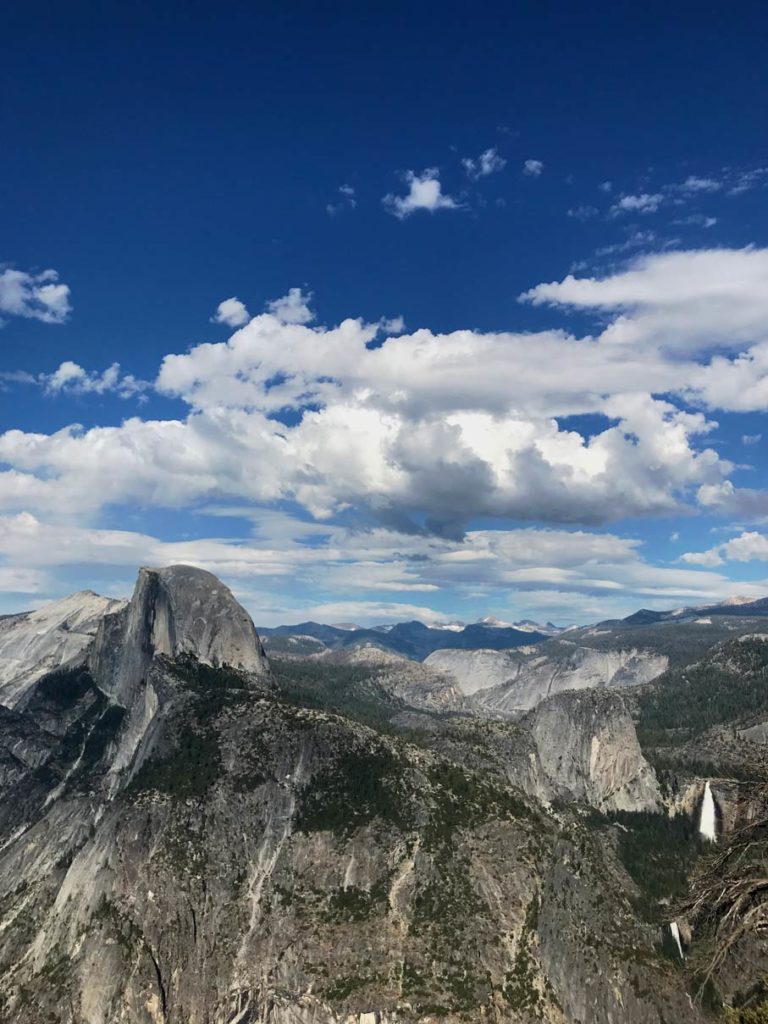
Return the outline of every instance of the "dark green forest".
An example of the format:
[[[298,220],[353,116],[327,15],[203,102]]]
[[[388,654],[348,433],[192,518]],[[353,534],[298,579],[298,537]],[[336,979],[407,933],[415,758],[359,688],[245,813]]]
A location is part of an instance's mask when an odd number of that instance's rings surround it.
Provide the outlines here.
[[[768,640],[749,637],[722,645],[711,656],[685,668],[669,671],[638,693],[636,698],[639,714],[638,737],[643,747],[682,745],[716,725],[746,719],[768,710]]]

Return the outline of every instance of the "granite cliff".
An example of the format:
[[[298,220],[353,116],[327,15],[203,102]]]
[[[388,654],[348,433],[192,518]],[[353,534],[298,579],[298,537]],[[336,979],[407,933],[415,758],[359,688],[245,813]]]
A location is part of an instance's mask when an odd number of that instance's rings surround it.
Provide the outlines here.
[[[23,701],[29,686],[47,673],[61,667],[70,667],[82,663],[104,616],[123,607],[125,602],[108,599],[89,591],[83,591],[47,605],[35,611],[0,618],[0,704],[11,707]]]
[[[629,687],[649,682],[666,670],[670,661],[665,654],[636,648],[598,650],[575,644],[568,640],[559,639],[548,642],[543,651],[524,649],[520,652],[483,650],[471,651],[440,650],[425,659],[425,665],[452,677],[463,693],[470,695],[483,708],[505,714],[512,714],[532,708],[546,697],[569,690],[603,687],[614,688]]]

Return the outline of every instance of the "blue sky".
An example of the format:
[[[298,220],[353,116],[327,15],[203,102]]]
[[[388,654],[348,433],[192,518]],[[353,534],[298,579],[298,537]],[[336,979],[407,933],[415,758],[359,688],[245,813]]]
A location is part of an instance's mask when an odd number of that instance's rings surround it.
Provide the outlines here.
[[[75,4],[16,6],[4,16],[0,235],[0,612],[28,607],[81,587],[126,594],[138,564],[189,560],[220,573],[263,624],[307,618],[369,622],[405,618],[535,617],[578,622],[631,611],[768,593],[766,455],[768,387],[768,154],[763,5],[742,4],[739,15],[692,5],[454,5],[338,5]]]

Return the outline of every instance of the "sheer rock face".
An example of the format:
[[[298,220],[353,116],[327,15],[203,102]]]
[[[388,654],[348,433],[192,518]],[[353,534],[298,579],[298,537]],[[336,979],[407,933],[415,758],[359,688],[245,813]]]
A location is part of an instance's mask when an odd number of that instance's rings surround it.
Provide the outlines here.
[[[268,662],[251,619],[226,586],[210,573],[190,566],[178,565],[160,569],[141,568],[131,602],[116,613],[105,617],[98,631],[90,659],[91,671],[102,689],[123,707],[129,707],[140,683],[146,678],[152,663],[158,655],[173,658],[189,654],[203,664],[218,667],[226,665],[262,680],[269,678]]]
[[[102,597],[90,591],[81,591],[31,612],[0,619],[0,704],[10,708],[24,703],[31,685],[50,671],[83,663],[99,626],[104,616],[118,611],[125,606],[125,602]]]
[[[543,800],[576,800],[602,811],[659,811],[662,807],[661,791],[654,771],[641,752],[632,718],[619,689],[645,682],[663,672],[668,658],[647,651],[631,650],[598,651],[563,643],[564,655],[526,656],[504,651],[440,651],[426,660],[425,664],[453,676],[479,714],[496,714],[518,719],[524,727],[525,740],[520,742],[520,752],[509,760],[509,775],[528,792]],[[506,674],[506,681],[499,684],[499,677]]]
[[[461,692],[468,696],[489,688],[503,684],[518,673],[521,662],[521,656],[512,652],[486,649],[468,650],[444,649],[431,654],[423,661],[424,665],[438,672],[443,672],[454,679]]]
[[[661,790],[654,771],[642,754],[631,716],[620,694],[594,690],[561,694],[543,702],[523,720],[534,740],[537,763],[546,783],[558,798],[586,803],[602,811],[660,811],[662,807]]]
[[[668,657],[652,651],[635,649],[597,650],[560,640],[557,653],[539,654],[521,657],[508,652],[500,652],[502,659],[489,657],[493,652],[482,652],[486,656],[484,664],[473,663],[471,659],[456,658],[452,670],[447,657],[439,667],[446,672],[452,671],[465,691],[474,693],[474,699],[487,709],[502,713],[514,713],[533,708],[546,697],[565,691],[598,688],[621,688],[646,683],[660,675],[668,666]],[[506,671],[507,675],[502,683],[498,677]],[[483,670],[488,682],[483,686]],[[446,656],[455,652],[440,652]]]
[[[546,699],[530,712],[511,721],[503,717],[485,718],[475,709],[473,716],[452,717],[449,730],[422,714],[403,714],[398,718],[405,726],[421,731],[424,743],[455,762],[498,775],[544,805],[576,802],[606,813],[617,811],[664,813],[661,789],[654,770],[640,748],[628,702],[621,693],[599,690],[566,692]]]

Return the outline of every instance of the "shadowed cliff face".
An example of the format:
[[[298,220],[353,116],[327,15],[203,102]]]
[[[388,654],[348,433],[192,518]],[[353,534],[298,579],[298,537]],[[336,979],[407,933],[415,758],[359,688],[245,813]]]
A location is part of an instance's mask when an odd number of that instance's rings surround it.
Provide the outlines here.
[[[248,615],[219,581],[197,569],[142,570],[131,603],[104,617],[80,664],[42,677],[29,690],[23,710],[0,710],[0,1019],[24,1024],[191,1024],[407,1024],[487,1020],[502,1024],[663,1024],[699,1024],[700,1016],[657,948],[657,928],[636,915],[632,882],[617,859],[610,824],[598,834],[578,810],[552,810],[523,790],[614,807],[617,793],[652,802],[653,788],[637,760],[612,775],[600,752],[627,739],[632,720],[607,698],[577,710],[556,697],[519,726],[465,715],[444,716],[447,686],[427,670],[401,679],[402,665],[377,664],[381,686],[363,691],[394,702],[393,716],[403,716],[411,688],[428,687],[413,722],[429,723],[440,743],[418,744],[281,695]],[[567,769],[550,761],[555,747],[566,755]]]
[[[89,660],[93,673],[102,689],[124,706],[130,705],[137,685],[145,678],[152,662],[157,656],[176,657],[188,654],[202,663],[216,667],[226,665],[259,678],[266,678],[269,673],[268,663],[252,621],[227,588],[213,574],[188,566],[180,565],[161,569],[140,569],[134,593],[128,605],[102,620]]]

